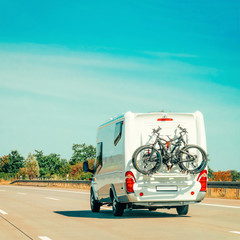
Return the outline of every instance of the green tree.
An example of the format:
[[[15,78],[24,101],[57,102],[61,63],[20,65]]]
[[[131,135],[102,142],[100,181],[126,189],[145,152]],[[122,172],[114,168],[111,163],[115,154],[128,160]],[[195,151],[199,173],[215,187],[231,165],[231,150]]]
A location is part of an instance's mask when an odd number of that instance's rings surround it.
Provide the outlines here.
[[[4,155],[3,157],[0,157],[0,172],[4,172],[5,167],[6,163],[7,165],[9,161],[8,155]]]
[[[240,172],[235,171],[237,170],[232,170],[231,173],[232,177],[232,181],[239,181],[240,179]]]
[[[41,178],[45,178],[47,174],[48,173],[44,170],[46,169],[40,168],[39,169],[39,177]]]
[[[68,176],[71,170],[71,166],[69,162],[65,159],[61,159],[61,166],[58,171],[57,173],[60,177],[65,178],[67,177],[67,174]]]
[[[41,169],[45,169],[49,167],[47,166],[48,164],[46,161],[44,154],[43,156],[43,151],[41,151],[35,150],[35,154],[34,155],[37,161],[38,161],[39,167]]]
[[[29,177],[31,179],[39,176],[39,166],[38,162],[35,158],[33,154],[32,156],[31,152],[28,156],[28,158],[26,160],[26,170],[27,174]]]
[[[40,175],[41,177],[45,177],[46,175],[50,176],[57,173],[61,167],[61,163],[60,156],[59,154],[52,153],[48,155],[44,155],[42,151],[35,150],[36,153],[34,155],[36,158],[39,164],[40,170]]]
[[[90,159],[95,158],[96,152],[96,148],[91,145],[87,145],[84,143],[82,144],[73,144],[72,150],[74,151],[73,155],[70,161],[70,163],[71,165],[75,165],[76,163],[85,161]]]
[[[59,154],[52,153],[48,155],[44,155],[42,151],[35,150],[35,154],[34,155],[38,161],[40,169],[40,177],[46,177],[50,178],[53,174],[59,175],[62,177],[66,177],[67,173],[68,175],[70,171],[70,167],[68,161],[65,159],[61,159]]]
[[[11,152],[8,156],[8,162],[4,165],[3,170],[6,173],[15,173],[19,172],[20,168],[23,168],[25,164],[25,160],[24,157],[23,157],[19,154],[17,150],[13,151],[11,151]]]
[[[214,176],[213,172],[214,172],[210,167],[208,164],[208,179],[210,180],[214,180]]]
[[[60,160],[60,155],[53,153],[50,154],[46,156],[45,157],[45,163],[47,163],[47,167],[44,168],[48,170],[46,171],[51,174],[50,175],[56,174],[60,168],[61,167]]]

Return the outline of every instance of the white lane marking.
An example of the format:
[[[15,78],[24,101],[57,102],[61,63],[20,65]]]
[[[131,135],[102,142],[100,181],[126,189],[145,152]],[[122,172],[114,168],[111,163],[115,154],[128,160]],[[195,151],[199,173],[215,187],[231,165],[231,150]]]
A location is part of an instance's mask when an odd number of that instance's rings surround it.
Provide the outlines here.
[[[45,236],[40,236],[38,237],[42,240],[51,240],[51,239]]]
[[[228,231],[231,233],[240,234],[240,232],[238,231]]]
[[[45,189],[38,188],[28,187],[17,186],[19,187],[11,186],[9,187],[13,188],[17,188],[28,189],[32,189],[40,191],[40,190],[43,191],[50,191],[59,192],[74,193],[81,194],[85,194],[89,195],[90,194],[90,190],[89,192],[82,192],[74,191],[60,190]]]
[[[28,195],[25,193],[19,192],[16,194],[23,195]]]
[[[0,209],[0,213],[4,215],[6,215],[9,214],[4,211]]]
[[[58,201],[59,199],[49,197],[45,197],[46,199]]]
[[[232,208],[236,209],[240,209],[240,207],[238,206],[232,206],[226,205],[212,204],[203,203],[199,203],[199,205],[212,206],[219,207]]]

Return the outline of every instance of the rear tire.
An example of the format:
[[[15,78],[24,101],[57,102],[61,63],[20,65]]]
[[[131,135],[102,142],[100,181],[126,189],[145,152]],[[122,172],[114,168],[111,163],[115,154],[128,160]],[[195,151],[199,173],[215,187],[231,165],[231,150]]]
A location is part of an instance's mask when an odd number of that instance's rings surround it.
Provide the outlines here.
[[[180,149],[180,158],[179,164],[180,168],[192,174],[196,174],[201,172],[206,166],[207,162],[207,155],[205,151],[200,147],[196,145],[188,145]]]
[[[92,212],[98,212],[100,211],[100,207],[101,205],[99,201],[95,199],[95,197],[92,189],[91,187],[90,199],[90,203]]]
[[[136,149],[133,155],[132,162],[135,169],[139,172],[145,175],[150,174],[152,174],[156,172],[160,169],[162,161],[161,155],[160,154],[156,149],[149,145],[145,145]]]
[[[182,215],[187,215],[189,209],[189,205],[183,205],[185,206],[180,206],[176,207],[176,208],[178,215],[184,216]]]
[[[112,206],[113,210],[113,215],[116,216],[122,216],[125,208],[125,205],[121,203],[120,203],[114,198],[113,197],[113,202]]]

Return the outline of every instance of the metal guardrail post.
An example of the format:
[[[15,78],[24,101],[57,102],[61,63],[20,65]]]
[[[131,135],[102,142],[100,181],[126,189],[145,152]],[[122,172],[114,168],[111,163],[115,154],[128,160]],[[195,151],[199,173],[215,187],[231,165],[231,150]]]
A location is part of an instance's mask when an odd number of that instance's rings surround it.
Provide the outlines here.
[[[208,191],[208,195],[210,198],[211,194],[211,188],[209,188]]]

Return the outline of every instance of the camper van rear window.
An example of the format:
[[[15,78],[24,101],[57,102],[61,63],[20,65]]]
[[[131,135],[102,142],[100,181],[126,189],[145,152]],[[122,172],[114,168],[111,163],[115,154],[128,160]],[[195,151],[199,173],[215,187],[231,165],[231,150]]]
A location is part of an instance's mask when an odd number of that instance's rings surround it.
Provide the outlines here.
[[[120,140],[122,135],[122,129],[123,121],[119,122],[115,124],[114,141],[114,145],[116,146]]]

